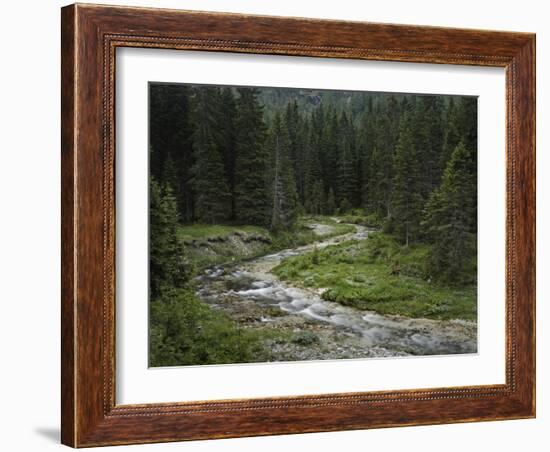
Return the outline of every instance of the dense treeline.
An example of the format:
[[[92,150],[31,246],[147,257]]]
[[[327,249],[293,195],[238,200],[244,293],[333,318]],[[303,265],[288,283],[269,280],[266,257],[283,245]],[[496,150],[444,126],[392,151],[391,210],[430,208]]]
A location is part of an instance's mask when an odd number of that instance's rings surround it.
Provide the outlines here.
[[[434,271],[449,280],[458,280],[475,253],[476,217],[477,106],[475,98],[461,97],[261,88],[243,88],[150,84],[150,165],[152,179],[167,184],[175,200],[180,221],[210,223],[228,222],[266,226],[273,230],[292,229],[300,213],[319,214],[346,214],[358,208],[407,244],[421,241],[434,243]]]

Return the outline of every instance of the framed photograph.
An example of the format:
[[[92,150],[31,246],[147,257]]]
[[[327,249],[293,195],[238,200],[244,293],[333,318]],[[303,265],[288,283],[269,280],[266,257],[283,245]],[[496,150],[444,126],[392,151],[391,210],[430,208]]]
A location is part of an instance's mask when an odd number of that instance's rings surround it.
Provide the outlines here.
[[[79,447],[524,418],[535,417],[535,38],[534,34],[76,4],[62,8],[62,443]]]

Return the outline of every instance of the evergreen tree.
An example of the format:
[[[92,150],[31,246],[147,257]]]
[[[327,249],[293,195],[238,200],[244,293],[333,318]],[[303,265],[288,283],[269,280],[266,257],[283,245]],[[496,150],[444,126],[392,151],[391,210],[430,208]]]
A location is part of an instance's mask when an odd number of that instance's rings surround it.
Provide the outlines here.
[[[325,199],[324,201],[322,182],[321,180],[316,180],[313,184],[310,192],[307,199],[306,211],[314,215],[318,215],[323,213],[325,209]]]
[[[388,102],[380,104],[375,111],[374,130],[371,146],[372,152],[370,158],[370,167],[368,173],[371,204],[373,208],[373,212],[382,218],[390,218],[392,211],[392,198],[394,174],[394,151],[399,121],[397,118],[396,112],[398,105],[396,101],[392,101],[388,106]]]
[[[451,157],[453,151],[461,140],[458,124],[459,123],[458,116],[458,108],[456,105],[455,99],[451,96],[447,109],[446,108],[445,121],[443,147],[440,159],[440,168],[445,169],[447,164]]]
[[[231,199],[230,212],[229,216],[231,220],[235,220],[235,172],[237,151],[236,147],[237,133],[236,119],[237,113],[236,101],[232,89],[227,87],[222,89],[220,94],[219,123],[220,152],[223,158],[228,187]]]
[[[366,103],[366,109],[361,117],[358,138],[358,177],[360,189],[360,204],[366,211],[372,211],[374,207],[372,202],[371,195],[372,184],[371,177],[371,170],[374,138],[373,117],[373,100],[370,95]]]
[[[460,107],[457,116],[459,133],[460,133],[461,140],[467,149],[471,149],[477,152],[477,130],[478,126],[477,121],[477,97],[470,96],[465,98],[465,96],[460,98]]]
[[[395,153],[395,175],[393,191],[393,216],[396,226],[396,231],[407,246],[412,241],[418,237],[422,209],[423,207],[421,162],[414,144],[414,136],[411,127],[411,121],[408,113],[405,114],[401,122],[399,138]]]
[[[441,98],[437,96],[419,96],[414,103],[413,111],[412,128],[414,131],[414,144],[419,158],[422,162],[422,170],[423,174],[421,188],[422,196],[425,198],[439,185],[442,171],[440,164],[441,155],[443,150],[443,129],[442,124],[443,116],[442,111]]]
[[[219,93],[216,88],[202,87],[195,91],[195,132],[193,136],[194,164],[192,172],[193,176],[192,184],[195,195],[195,215],[198,221],[213,224],[227,219],[230,214],[230,194],[219,144],[220,140],[218,118],[217,114],[219,105]]]
[[[427,228],[427,235],[433,244],[431,248],[430,261],[432,274],[448,282],[470,282],[475,275],[476,235],[474,216],[475,218],[477,210],[475,197],[476,189],[476,175],[470,169],[473,151],[468,150],[461,141],[455,149],[445,170],[441,185],[431,196],[427,204],[425,216],[425,224]]]
[[[287,130],[289,143],[289,157],[294,171],[296,188],[301,201],[304,202],[305,192],[305,182],[304,178],[305,158],[304,148],[305,144],[305,126],[299,113],[297,103],[295,100],[288,103],[283,119],[283,122]]]
[[[271,229],[276,230],[288,230],[292,228],[296,222],[298,216],[299,202],[295,182],[294,170],[291,159],[290,141],[287,130],[284,126],[278,113],[274,119],[269,138],[269,145],[272,151],[273,168],[272,183],[272,188]]]
[[[169,186],[173,193],[177,193],[179,186],[179,182],[178,178],[177,171],[174,161],[172,158],[171,153],[168,153],[166,158],[164,162],[164,166],[162,174],[162,181],[168,186]]]
[[[158,180],[163,180],[163,173],[167,168],[166,160],[170,157],[173,165],[172,174],[174,195],[177,201],[181,219],[189,222],[193,216],[193,201],[192,190],[190,182],[191,176],[190,170],[193,163],[192,140],[193,129],[190,99],[192,90],[189,86],[172,84],[160,84],[154,83],[149,85],[150,109],[150,126],[149,130],[150,146],[155,151],[150,154],[150,173]]]
[[[337,164],[337,193],[339,204],[347,210],[358,204],[358,196],[359,190],[357,166],[357,161],[355,154],[354,130],[352,124],[344,112],[340,118],[339,127],[339,144],[338,148],[339,152]]]
[[[325,213],[329,215],[333,215],[335,213],[336,207],[336,202],[334,192],[332,188],[330,188],[329,191],[327,198]]]
[[[319,155],[322,171],[322,176],[326,191],[331,187],[337,195],[337,184],[338,186],[337,173],[335,170],[338,166],[339,134],[339,128],[338,117],[336,113],[333,109],[327,109],[323,122],[323,126],[321,130],[321,135],[319,141]]]
[[[244,223],[262,225],[268,225],[270,220],[269,214],[270,206],[266,176],[269,156],[265,146],[266,128],[263,118],[262,108],[258,101],[258,90],[254,88],[238,88],[239,97],[237,103],[237,113],[236,126],[237,130],[236,143],[235,182],[235,214],[237,219]]]
[[[322,213],[324,206],[324,187],[322,175],[322,171],[317,142],[313,126],[309,126],[309,131],[304,150],[306,154],[304,168],[304,197],[303,202],[306,212],[317,214]]]
[[[185,257],[183,246],[179,241],[177,233],[178,219],[176,200],[169,185],[161,187],[152,175],[149,183],[150,195],[149,217],[150,227],[150,244],[149,257],[150,285],[151,299],[159,296],[164,290],[176,287],[182,287],[186,282],[190,273]]]

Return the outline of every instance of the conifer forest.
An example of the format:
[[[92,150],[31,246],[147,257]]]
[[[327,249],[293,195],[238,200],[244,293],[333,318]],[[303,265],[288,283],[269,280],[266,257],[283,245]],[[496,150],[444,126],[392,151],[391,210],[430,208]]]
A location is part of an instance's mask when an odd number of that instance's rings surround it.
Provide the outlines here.
[[[455,354],[477,352],[477,97],[403,94],[288,88],[271,88],[149,83],[149,363],[151,367],[169,366]]]

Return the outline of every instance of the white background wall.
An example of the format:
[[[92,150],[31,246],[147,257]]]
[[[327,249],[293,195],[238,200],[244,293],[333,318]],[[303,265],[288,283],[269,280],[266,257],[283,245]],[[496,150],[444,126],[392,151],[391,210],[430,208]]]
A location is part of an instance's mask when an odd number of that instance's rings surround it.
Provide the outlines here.
[[[8,451],[36,451],[59,450],[59,368],[60,218],[59,99],[59,53],[60,1],[28,0],[5,2],[2,6],[0,92],[0,195],[2,210],[0,222],[0,267],[1,295],[0,336],[2,370],[0,374],[0,449]],[[536,420],[513,421],[270,437],[124,447],[115,450],[256,451],[305,450],[328,451],[384,450],[433,451],[498,450],[502,452],[520,450],[539,451],[548,450],[548,440],[542,442],[550,427],[548,364],[550,357],[546,350],[550,337],[545,330],[550,311],[544,304],[550,286],[545,274],[548,266],[549,242],[544,233],[550,226],[547,204],[550,197],[550,178],[543,178],[550,168],[549,155],[543,151],[548,147],[550,131],[541,125],[549,123],[550,35],[546,2],[534,0],[512,1],[463,0],[459,2],[390,0],[373,2],[346,0],[331,1],[191,0],[116,0],[118,4],[386,22],[537,32],[538,216],[538,416]]]

